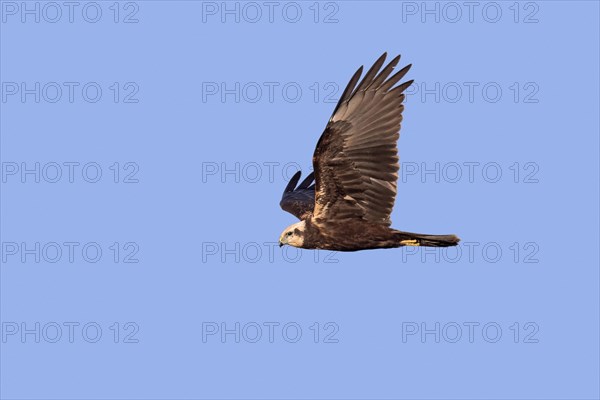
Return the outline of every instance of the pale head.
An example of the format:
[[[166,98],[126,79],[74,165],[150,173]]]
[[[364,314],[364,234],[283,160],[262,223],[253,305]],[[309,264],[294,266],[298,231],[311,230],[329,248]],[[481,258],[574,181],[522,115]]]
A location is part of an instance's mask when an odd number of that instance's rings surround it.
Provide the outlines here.
[[[301,221],[291,225],[284,230],[280,236],[279,241],[279,245],[280,247],[287,244],[296,247],[302,247],[304,240],[305,221]]]

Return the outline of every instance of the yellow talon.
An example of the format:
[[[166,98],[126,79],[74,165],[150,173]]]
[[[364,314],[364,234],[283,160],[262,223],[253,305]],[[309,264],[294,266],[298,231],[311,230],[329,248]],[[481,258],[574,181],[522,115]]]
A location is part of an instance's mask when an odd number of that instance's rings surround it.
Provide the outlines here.
[[[399,243],[402,245],[409,246],[420,246],[418,240],[403,240]]]

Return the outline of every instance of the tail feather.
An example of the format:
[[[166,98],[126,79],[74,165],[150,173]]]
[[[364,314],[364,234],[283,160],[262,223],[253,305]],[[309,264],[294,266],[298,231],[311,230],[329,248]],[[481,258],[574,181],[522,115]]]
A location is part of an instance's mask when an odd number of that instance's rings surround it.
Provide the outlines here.
[[[418,246],[441,247],[446,247],[455,246],[459,243],[460,239],[455,235],[436,235],[420,234],[404,232],[399,232],[400,240],[400,244],[406,246]]]

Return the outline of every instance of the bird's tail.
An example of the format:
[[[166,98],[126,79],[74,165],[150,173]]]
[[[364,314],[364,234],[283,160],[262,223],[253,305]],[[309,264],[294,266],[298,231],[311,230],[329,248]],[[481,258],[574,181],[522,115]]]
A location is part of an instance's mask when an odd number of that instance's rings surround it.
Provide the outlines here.
[[[435,235],[411,233],[407,232],[402,232],[398,231],[397,236],[400,240],[400,246],[418,246],[441,247],[446,247],[455,246],[459,243],[460,239],[455,235]]]

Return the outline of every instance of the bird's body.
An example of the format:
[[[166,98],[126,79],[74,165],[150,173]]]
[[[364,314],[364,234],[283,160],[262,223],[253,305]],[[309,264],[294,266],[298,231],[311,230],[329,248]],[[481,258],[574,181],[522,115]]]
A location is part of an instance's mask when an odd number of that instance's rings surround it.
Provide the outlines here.
[[[286,187],[280,204],[283,209],[298,217],[301,221],[285,229],[280,238],[280,246],[285,244],[308,249],[322,249],[344,251],[399,247],[408,245],[443,247],[456,245],[460,239],[453,235],[425,235],[399,231],[391,228],[390,216],[395,200],[399,167],[397,149],[404,96],[403,92],[413,81],[394,86],[409,70],[410,65],[389,77],[401,57],[397,57],[381,70],[387,54],[383,54],[356,87],[362,72],[362,67],[355,73],[340,99],[316,147],[313,157],[314,172],[296,187],[302,173],[297,172]]]
[[[379,224],[375,224],[368,222],[357,223],[352,220],[341,220],[323,225],[318,225],[311,219],[303,220],[304,224],[297,234],[302,236],[302,245],[297,247],[309,249],[317,249],[341,251],[350,251],[385,248],[393,248],[407,245],[416,246],[420,245],[416,239],[418,237],[424,240],[430,235],[422,235],[394,230]],[[448,246],[452,242],[452,238],[448,238]],[[361,245],[357,249],[357,243]]]

